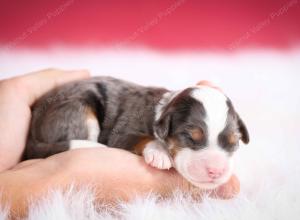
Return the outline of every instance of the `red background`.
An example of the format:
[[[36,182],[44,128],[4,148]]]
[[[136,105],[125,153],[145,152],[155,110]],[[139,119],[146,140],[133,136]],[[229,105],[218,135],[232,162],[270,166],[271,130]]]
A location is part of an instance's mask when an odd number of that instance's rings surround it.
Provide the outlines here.
[[[288,1],[260,0],[232,1],[211,1],[185,0],[170,14],[161,18],[156,24],[150,27],[142,33],[138,31],[138,37],[133,36],[140,28],[144,28],[157,18],[159,13],[164,12],[177,2],[173,0],[147,1],[133,0],[128,1],[80,0],[75,0],[58,15],[48,19],[46,23],[28,35],[28,28],[33,28],[39,22],[47,18],[47,13],[53,12],[63,5],[68,1],[58,0],[45,1],[33,0],[20,1],[14,0],[1,0],[0,15],[0,44],[13,44],[17,47],[43,47],[59,43],[78,46],[92,45],[109,46],[120,44],[128,46],[139,45],[162,49],[228,49],[232,43],[239,41],[237,48],[256,47],[289,48],[300,43],[300,2],[296,0]],[[278,12],[281,8],[289,3],[293,4],[286,12],[272,20],[255,33],[251,33],[252,28],[262,23],[270,18],[270,14]],[[246,37],[247,31],[250,31],[250,36]]]

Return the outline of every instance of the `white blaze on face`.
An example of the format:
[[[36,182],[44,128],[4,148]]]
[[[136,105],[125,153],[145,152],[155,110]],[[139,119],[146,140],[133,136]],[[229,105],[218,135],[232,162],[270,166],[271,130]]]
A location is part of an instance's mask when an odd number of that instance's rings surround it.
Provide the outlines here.
[[[206,114],[205,123],[206,121],[209,136],[208,137],[208,143],[210,147],[217,147],[218,145],[218,137],[219,133],[223,130],[226,124],[228,108],[227,103],[226,105],[227,100],[226,96],[222,93],[216,89],[205,86],[197,86],[198,89],[196,89],[192,92],[191,96],[203,104]]]
[[[228,154],[218,145],[218,137],[220,133],[225,127],[227,118],[228,108],[226,103],[227,99],[224,94],[217,90],[206,86],[197,86],[191,95],[194,98],[203,104],[206,113],[205,122],[207,126],[207,145],[205,149],[201,149],[196,151],[186,148],[178,152],[174,160],[176,168],[182,175],[195,185],[205,188],[214,188],[228,180],[231,175],[232,169],[232,163]]]

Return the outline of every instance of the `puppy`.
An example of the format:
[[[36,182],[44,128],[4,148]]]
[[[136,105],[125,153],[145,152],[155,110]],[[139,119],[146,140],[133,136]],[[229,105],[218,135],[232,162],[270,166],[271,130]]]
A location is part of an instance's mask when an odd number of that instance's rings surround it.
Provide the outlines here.
[[[232,155],[237,149],[241,139],[246,145],[249,141],[248,129],[235,111],[231,101],[221,92],[213,88],[205,86],[195,86],[179,91],[169,91],[162,88],[146,87],[110,77],[98,77],[83,81],[70,83],[55,89],[42,97],[32,106],[32,118],[24,159],[42,158],[68,150],[77,148],[106,146],[125,149],[144,156],[145,161],[152,166],[161,169],[168,169],[173,167],[185,178],[194,185],[203,188],[212,189],[226,182],[232,174]]]

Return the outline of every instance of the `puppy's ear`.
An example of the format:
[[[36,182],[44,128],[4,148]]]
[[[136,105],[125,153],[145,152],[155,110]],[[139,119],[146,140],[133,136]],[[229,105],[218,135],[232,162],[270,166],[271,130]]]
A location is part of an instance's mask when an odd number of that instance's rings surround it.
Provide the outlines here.
[[[245,124],[238,114],[236,112],[238,122],[237,120],[237,122],[239,131],[241,135],[241,140],[244,142],[242,143],[248,144],[250,140],[248,130]]]
[[[154,124],[154,131],[155,133],[160,139],[165,140],[169,133],[171,120],[171,116],[169,112],[167,112],[163,114],[162,115]]]
[[[170,134],[172,126],[171,122],[175,113],[185,110],[188,105],[190,104],[189,99],[190,101],[190,97],[189,95],[193,89],[194,88],[187,88],[175,96],[165,107],[162,114],[158,120],[154,123],[154,131],[155,133],[160,139],[165,140],[168,135]]]

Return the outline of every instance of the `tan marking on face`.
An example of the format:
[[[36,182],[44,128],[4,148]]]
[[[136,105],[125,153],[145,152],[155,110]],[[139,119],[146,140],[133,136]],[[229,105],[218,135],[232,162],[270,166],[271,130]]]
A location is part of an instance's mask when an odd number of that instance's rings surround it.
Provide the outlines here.
[[[233,145],[237,143],[238,141],[238,136],[236,134],[232,133],[230,133],[227,137],[228,142],[229,144],[233,144]]]
[[[201,141],[203,137],[203,133],[202,129],[198,128],[194,128],[190,130],[190,134],[192,138],[195,142],[199,142]]]
[[[169,152],[171,157],[174,159],[179,151],[181,150],[181,146],[180,148],[178,141],[174,138],[169,138],[168,142],[169,148]]]

